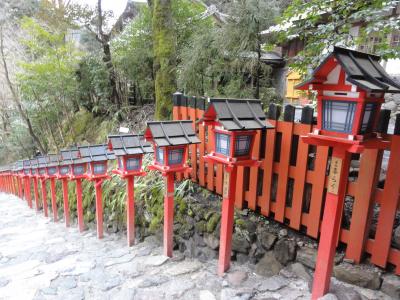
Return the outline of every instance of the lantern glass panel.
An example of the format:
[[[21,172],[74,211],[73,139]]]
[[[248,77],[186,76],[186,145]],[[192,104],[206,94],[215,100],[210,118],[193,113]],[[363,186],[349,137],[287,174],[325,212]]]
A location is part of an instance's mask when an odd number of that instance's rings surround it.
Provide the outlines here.
[[[55,175],[57,170],[56,171],[56,167],[52,167],[48,168],[48,174],[51,175]]]
[[[226,156],[229,156],[230,148],[230,135],[216,132],[215,135],[216,153],[218,153],[222,154]]]
[[[76,165],[73,167],[74,173],[74,175],[83,175],[85,171],[84,166],[82,165]]]
[[[156,150],[156,161],[161,164],[164,164],[164,149],[160,147],[157,147]]]
[[[140,158],[135,157],[133,158],[128,158],[126,162],[127,164],[127,170],[129,171],[138,170],[140,167]]]
[[[323,105],[322,128],[326,130],[347,133],[352,133],[353,124],[356,108],[356,102],[350,101],[342,101],[324,100]]]
[[[29,174],[29,170],[28,169],[24,169],[24,174],[27,175]]]
[[[46,169],[43,168],[39,169],[39,173],[40,175],[44,175],[45,174],[45,170]]]
[[[61,175],[65,175],[68,174],[69,170],[69,167],[67,166],[63,166],[61,167],[60,168],[60,173]]]
[[[371,130],[372,129],[374,112],[376,107],[377,106],[373,103],[367,103],[365,106],[363,120],[362,119],[361,129],[361,133],[365,133]]]
[[[104,174],[106,170],[105,164],[103,163],[96,163],[95,162],[94,167],[93,173],[96,174]]]
[[[250,150],[250,145],[252,136],[250,135],[244,135],[240,136],[237,136],[235,142],[235,156],[241,156],[248,155]]]
[[[184,149],[180,148],[181,149],[173,149],[169,150],[168,157],[168,163],[171,165],[181,164],[183,159],[183,153]]]
[[[36,174],[36,169],[31,169],[33,175]]]

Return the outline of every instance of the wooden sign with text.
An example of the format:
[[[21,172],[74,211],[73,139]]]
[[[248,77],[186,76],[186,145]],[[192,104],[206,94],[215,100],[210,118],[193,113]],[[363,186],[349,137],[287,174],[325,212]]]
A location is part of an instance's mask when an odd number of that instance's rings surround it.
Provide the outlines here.
[[[330,168],[329,178],[328,185],[328,192],[334,194],[334,195],[338,195],[338,191],[339,187],[341,170],[342,166],[342,159],[336,157],[332,157]]]
[[[223,198],[228,198],[229,196],[229,186],[230,178],[230,174],[229,172],[225,172],[224,174],[223,191]]]

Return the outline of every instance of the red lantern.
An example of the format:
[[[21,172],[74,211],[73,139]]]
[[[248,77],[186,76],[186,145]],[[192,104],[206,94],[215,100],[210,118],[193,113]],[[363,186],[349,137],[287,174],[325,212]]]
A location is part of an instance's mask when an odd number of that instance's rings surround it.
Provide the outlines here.
[[[38,163],[38,178],[41,182],[42,199],[43,205],[43,211],[46,218],[48,215],[47,197],[46,182],[47,178],[48,180],[46,166],[47,168],[47,156],[39,156],[37,157]]]
[[[107,171],[107,164],[108,160],[115,159],[113,152],[108,150],[106,144],[99,144],[101,145],[80,146],[79,148],[80,162],[89,164],[88,165],[85,176],[89,181],[94,181],[96,196],[96,209],[97,231],[97,235],[99,239],[103,237],[103,220],[102,197],[102,190],[101,185],[105,179],[109,178]]]
[[[314,72],[311,79],[297,86],[298,89],[315,91],[317,95],[318,122],[315,131],[302,138],[304,142],[315,145],[329,146],[333,148],[328,186],[323,217],[312,295],[312,299],[317,299],[323,296],[329,289],[334,257],[338,239],[351,158],[351,153],[360,153],[366,148],[384,148],[384,142],[374,131],[380,107],[384,101],[384,93],[400,93],[400,85],[392,80],[379,63],[380,57],[343,48],[335,47],[333,51]]]
[[[31,186],[30,181],[30,160],[28,159],[24,160],[23,161],[23,176],[25,183],[24,192],[26,201],[27,201],[29,207],[32,208],[31,190],[30,187]]]
[[[164,205],[164,254],[172,258],[173,242],[173,231],[174,187],[174,174],[177,172],[187,172],[190,168],[186,163],[188,156],[188,145],[200,143],[193,129],[193,125],[192,121],[155,121],[151,122],[147,122],[147,127],[145,133],[145,139],[153,144],[155,159],[149,169],[160,171],[166,179],[166,186]]]
[[[53,217],[53,221],[56,222],[58,221],[58,212],[56,200],[56,185],[55,180],[57,177],[59,165],[59,155],[55,154],[48,154],[46,157],[46,177],[51,180],[50,181],[51,198]]]
[[[153,152],[151,145],[145,141],[142,135],[125,134],[123,135],[108,135],[108,146],[110,150],[114,151],[114,153],[118,162],[117,169],[112,171],[116,174],[127,180],[127,196],[126,200],[127,216],[127,236],[128,246],[133,245],[135,240],[135,220],[134,197],[134,176],[143,176],[147,174],[142,169],[142,165],[143,155],[149,153]]]
[[[39,203],[38,184],[39,175],[38,168],[38,160],[35,158],[30,160],[31,167],[30,176],[31,177],[33,181],[34,192],[35,204],[35,208],[37,212],[39,209]]]
[[[256,166],[260,163],[251,157],[255,136],[257,131],[272,128],[274,127],[266,122],[266,118],[260,100],[236,99],[210,99],[209,105],[203,116],[204,125],[212,125],[211,148],[210,153],[204,157],[206,161],[217,163],[223,163],[225,172],[224,175],[224,180],[220,243],[218,269],[218,273],[221,277],[230,266],[232,235],[233,227],[236,177],[237,173],[237,166]]]

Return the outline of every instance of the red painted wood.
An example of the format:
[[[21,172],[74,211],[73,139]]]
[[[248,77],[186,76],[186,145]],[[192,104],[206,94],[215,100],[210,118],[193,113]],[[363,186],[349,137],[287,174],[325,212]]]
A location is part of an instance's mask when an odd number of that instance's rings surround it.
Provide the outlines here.
[[[261,213],[265,216],[269,216],[270,210],[271,196],[271,192],[273,172],[274,153],[276,136],[276,129],[268,129],[266,135],[266,142],[265,157],[261,165],[264,170],[262,194],[258,205],[261,209]],[[275,120],[268,120],[268,122],[275,126],[278,124]]]
[[[231,256],[232,234],[233,230],[234,214],[234,205],[235,201],[234,197],[235,193],[235,189],[236,175],[237,171],[236,167],[231,168],[225,167],[225,172],[230,172],[229,188],[227,197],[223,197],[220,235],[219,259],[218,264],[218,275],[223,276],[224,272],[228,270],[230,266]]]
[[[342,166],[340,174],[340,181],[337,195],[331,193],[327,193],[321,230],[321,235],[319,243],[317,258],[312,291],[312,299],[317,300],[328,292],[333,267],[334,257],[336,253],[336,246],[339,234],[341,217],[343,209],[350,161],[351,154],[346,152],[342,149],[334,147],[332,156],[342,159]]]
[[[22,200],[23,198],[23,180],[20,176],[18,179],[19,189],[19,196]]]
[[[103,179],[100,179],[95,181],[95,186],[96,206],[96,216],[97,236],[100,240],[101,239],[103,238],[103,214],[102,195],[102,185]]]
[[[199,154],[198,158],[199,164],[199,178],[198,180],[200,185],[204,187],[206,185],[205,166],[204,158],[206,145],[205,136],[205,127],[203,124],[199,124],[199,140],[200,138],[201,142],[199,145]]]
[[[371,214],[373,211],[373,206],[374,192],[376,189],[380,168],[380,162],[384,151],[373,150],[365,150],[362,155],[360,164],[359,175],[357,181],[351,220],[349,232],[349,238],[346,250],[346,258],[353,259],[356,263],[360,263],[363,255],[366,240],[368,236],[370,224]]]
[[[222,164],[217,164],[216,167],[216,175],[215,179],[216,185],[216,193],[218,194],[222,194],[223,184],[223,168]]]
[[[66,227],[69,227],[70,225],[69,205],[68,190],[68,182],[67,178],[63,178],[61,179],[62,181],[63,197],[64,211],[65,223]]]
[[[244,186],[244,175],[245,169],[243,166],[239,166],[235,168],[237,168],[236,175],[236,186],[235,195],[234,199],[235,207],[239,209],[242,209],[244,204],[244,193],[245,195]]]
[[[48,217],[48,212],[47,197],[46,182],[43,178],[41,181],[41,186],[42,196],[43,206],[44,216],[47,217]]]
[[[398,173],[400,169],[400,136],[393,136],[392,138],[391,153],[388,166],[383,194],[383,202],[380,207],[380,209],[376,231],[374,249],[371,258],[371,262],[379,266],[384,267],[386,266],[391,244],[392,232],[396,211],[398,206],[400,186],[399,174]]]
[[[174,205],[174,178],[173,173],[169,173],[165,178],[165,182],[166,188],[164,200],[164,255],[169,256],[167,257],[172,257],[173,253],[173,227]]]
[[[279,169],[278,182],[276,202],[275,220],[280,222],[284,222],[285,215],[284,214],[286,203],[287,188],[289,167],[290,161],[290,157],[292,141],[292,137],[293,127],[294,123],[290,122],[280,122],[278,127],[282,132],[281,151],[280,156]]]
[[[303,142],[300,137],[299,138],[297,153],[297,156],[294,180],[293,194],[290,221],[289,226],[299,231],[301,224],[302,210],[303,198],[305,187],[307,170],[308,154],[309,145]],[[299,136],[305,135],[307,133],[311,131],[311,125],[298,124],[299,132],[298,131]]]
[[[81,179],[76,179],[76,193],[77,199],[76,197],[77,203],[77,211],[78,227],[80,232],[83,232],[84,230],[84,222],[83,213],[82,194],[82,183]]]
[[[38,183],[38,179],[35,175],[35,177],[33,177],[34,196],[35,200],[35,207],[36,211],[38,211],[40,206],[39,202],[39,198]]]
[[[134,176],[129,176],[126,178],[127,182],[127,187],[126,185],[127,191],[126,205],[127,221],[127,241],[128,247],[134,245],[135,241],[135,208],[134,201],[135,203],[134,196]]]
[[[207,189],[211,190],[209,191],[214,191],[214,165],[212,162],[208,161],[207,164],[207,179],[206,177],[207,183]],[[211,149],[215,149],[214,145],[215,141],[214,135],[210,126],[207,126],[208,134],[207,153],[210,153]]]
[[[312,193],[310,205],[309,216],[309,221],[307,225],[307,234],[312,237],[317,238],[319,233],[320,222],[319,222],[321,215],[322,204],[325,185],[326,174],[325,176],[328,157],[328,151],[329,149],[326,145],[317,147],[315,163],[314,172],[315,176],[312,184]]]
[[[255,167],[250,167],[249,189],[248,200],[248,207],[253,210],[256,210],[257,204],[257,193],[258,171],[259,167],[257,166],[253,166]],[[253,138],[254,138],[254,143],[251,155],[253,159],[258,161],[260,156],[261,131],[258,130]]]
[[[56,222],[58,221],[58,213],[56,199],[56,185],[55,178],[50,178],[50,182],[51,198],[52,207],[53,217],[53,221]]]
[[[31,179],[29,177],[25,177],[25,196],[26,200],[28,203],[29,208],[32,208],[32,204],[31,189]]]

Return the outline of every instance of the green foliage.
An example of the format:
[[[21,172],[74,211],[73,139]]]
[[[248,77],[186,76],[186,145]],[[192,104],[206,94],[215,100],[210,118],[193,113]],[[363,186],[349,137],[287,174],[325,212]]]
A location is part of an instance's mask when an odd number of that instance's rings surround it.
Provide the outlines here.
[[[279,38],[281,42],[288,41],[297,38],[305,42],[304,50],[297,55],[292,65],[297,69],[305,74],[308,68],[313,68],[319,64],[328,50],[329,50],[335,45],[339,45],[351,47],[363,44],[371,37],[376,37],[379,41],[371,50],[385,59],[400,57],[400,47],[390,47],[387,36],[390,32],[400,29],[400,19],[396,16],[391,16],[390,11],[398,5],[399,1],[388,1],[376,0],[372,1],[356,0],[346,0],[332,1],[314,0],[308,1],[294,0],[284,13],[280,21],[282,28],[279,33]],[[355,22],[364,21],[359,37],[355,38],[350,34],[350,29]]]

